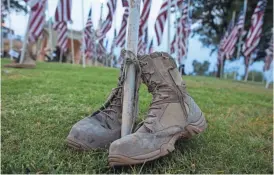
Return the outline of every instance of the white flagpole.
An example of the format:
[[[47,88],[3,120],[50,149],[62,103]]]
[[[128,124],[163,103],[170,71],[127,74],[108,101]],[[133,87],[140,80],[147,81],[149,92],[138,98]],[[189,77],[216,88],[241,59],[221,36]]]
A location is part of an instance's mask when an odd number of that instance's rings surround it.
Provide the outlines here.
[[[49,18],[48,28],[49,30],[49,38],[50,52],[50,57],[52,61],[53,44],[52,35],[52,27],[51,18]],[[48,16],[50,16],[49,5],[47,0],[47,10]]]
[[[168,23],[167,28],[167,34],[168,32],[167,41],[167,53],[170,54],[170,14],[171,2],[170,1],[172,0],[168,0],[168,4],[167,19]]]
[[[74,44],[73,35],[73,31],[71,28],[71,34],[70,32],[71,36],[71,49],[72,59],[72,63],[75,64],[74,51]]]
[[[12,46],[13,48],[13,42],[12,44],[13,40],[12,37],[11,22],[11,17],[10,4],[10,0],[8,0],[8,10],[9,16],[8,14],[9,22],[9,43],[10,47],[9,51],[13,50]],[[12,60],[13,59],[12,55],[10,55],[10,59]]]
[[[31,10],[30,12],[28,22],[24,38],[23,46],[20,59],[20,64],[22,64],[23,63],[26,50],[27,40],[28,42],[28,36],[30,23],[31,15]]]
[[[138,105],[139,104],[134,104],[135,85],[136,84],[135,80],[136,72],[135,66],[133,63],[128,65],[126,63],[124,68],[126,74],[124,87],[123,101],[122,122],[121,135],[122,137],[131,133],[132,131],[134,117],[133,115],[135,111],[134,110],[134,105]],[[131,51],[137,56],[138,34],[139,25],[140,19],[140,0],[130,0],[129,5],[129,14],[127,32],[127,40],[126,46],[127,50]]]
[[[85,60],[85,46],[86,48],[85,44],[85,40],[84,33],[85,29],[84,16],[84,0],[82,0],[82,24],[83,28],[82,35],[82,47],[83,51],[82,52],[82,57],[83,67],[84,69],[86,65]]]

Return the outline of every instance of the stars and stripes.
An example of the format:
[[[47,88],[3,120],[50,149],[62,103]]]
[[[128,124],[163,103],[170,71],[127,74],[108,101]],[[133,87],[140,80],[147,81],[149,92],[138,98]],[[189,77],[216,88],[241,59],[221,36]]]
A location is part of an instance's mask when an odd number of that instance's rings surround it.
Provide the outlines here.
[[[34,10],[37,8],[38,8],[38,7],[40,0],[24,0],[28,5],[28,7],[29,5],[31,9]]]
[[[240,37],[240,32],[243,28],[244,27],[244,23],[245,15],[243,10],[242,10],[239,15],[236,25],[233,28],[231,32],[227,37],[224,42],[223,49],[223,53],[226,57],[226,59],[228,59],[232,57],[235,50],[235,48],[239,35]]]
[[[28,38],[29,42],[34,42],[41,36],[45,22],[45,16],[46,4],[46,0],[41,0],[43,1],[27,1],[28,5],[29,3],[31,7],[30,19],[28,35]]]
[[[100,32],[98,32],[98,37],[97,35],[98,40],[102,40],[105,36],[107,32],[111,29],[113,18],[116,8],[117,2],[116,0],[109,0],[107,4],[108,8],[109,11],[105,21],[103,23],[100,29]]]
[[[89,12],[88,17],[84,31],[85,50],[86,58],[91,59],[91,58],[94,54],[93,52],[94,48],[94,44],[93,31],[92,12],[92,8],[90,8]]]
[[[71,0],[59,0],[55,13],[55,21],[54,28],[58,33],[57,40],[57,44],[63,52],[67,50],[68,42],[68,33],[67,22],[71,22],[71,4],[72,6]]]
[[[266,56],[265,60],[264,71],[266,71],[270,69],[270,66],[273,60],[273,35],[272,33],[272,37],[269,43],[269,46],[266,50]]]
[[[62,22],[67,21],[65,22],[71,21],[71,14],[72,0],[59,0],[55,14],[55,21],[58,22]]]
[[[143,7],[142,12],[140,16],[139,34],[139,37],[142,37],[148,27],[148,18],[150,13],[151,5],[152,1],[150,0],[143,0]]]
[[[103,44],[103,40],[100,40],[98,43],[96,50],[97,54],[97,56],[99,56],[100,57],[105,55],[106,53],[106,49]]]
[[[255,50],[259,43],[261,37],[262,31],[263,20],[264,12],[266,7],[267,1],[265,0],[259,0],[252,16],[251,26],[247,35],[246,40],[244,44],[242,49],[245,57],[245,64],[247,65],[249,64],[249,60],[252,53]]]
[[[124,11],[124,14],[123,15],[121,27],[117,37],[116,42],[117,46],[122,47],[124,47],[126,40],[126,33],[127,25],[127,21],[129,14],[129,9],[126,7]]]
[[[137,52],[140,56],[141,55],[145,54],[147,50],[148,38],[148,27],[145,31],[145,35],[140,38],[139,37],[138,44],[138,48]]]
[[[177,25],[176,32],[174,36],[173,40],[171,44],[171,53],[175,53],[176,49],[177,49],[177,53],[178,61],[180,64],[181,62],[182,57],[186,55],[187,51],[187,42],[191,29],[191,23],[189,15],[189,11],[188,2],[186,1],[184,1],[182,11],[183,13]],[[176,47],[177,45],[177,48]]]
[[[165,23],[167,19],[168,7],[168,1],[172,1],[170,3],[170,8],[175,6],[177,2],[178,7],[183,1],[184,0],[164,0],[164,1],[160,9],[160,11],[157,17],[154,28],[155,30],[157,40],[157,44],[160,45],[162,41],[163,32],[164,32]]]
[[[59,23],[55,23],[53,27],[58,33],[57,40],[57,46],[59,46],[62,51],[66,51],[67,50],[68,42],[68,34],[67,23],[65,22],[57,22]]]

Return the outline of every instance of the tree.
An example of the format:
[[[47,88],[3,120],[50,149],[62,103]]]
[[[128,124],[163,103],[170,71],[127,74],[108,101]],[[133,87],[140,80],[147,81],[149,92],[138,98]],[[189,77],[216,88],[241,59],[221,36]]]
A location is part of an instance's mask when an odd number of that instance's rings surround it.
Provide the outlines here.
[[[14,11],[18,13],[24,12],[25,13],[29,12],[28,11],[27,7],[25,2],[21,0],[10,0],[10,4],[11,12]],[[3,4],[5,8],[8,9],[8,0],[1,0],[2,6]],[[2,17],[2,22],[4,22],[6,15],[5,15],[3,16]]]
[[[198,22],[201,24],[197,28],[193,30],[194,34],[198,35],[200,40],[204,46],[212,48],[212,53],[218,49],[218,46],[223,35],[227,29],[227,27],[232,17],[233,11],[236,11],[236,17],[243,6],[244,0],[194,0],[193,3],[193,22]],[[265,12],[264,18],[263,33],[258,46],[259,50],[257,56],[254,61],[259,61],[265,58],[265,50],[271,37],[271,30],[273,26],[273,0],[268,0],[267,6]],[[248,0],[248,4],[247,9],[245,23],[245,30],[248,31],[251,23],[251,17],[257,4],[258,0]],[[234,57],[236,60],[236,51]],[[245,38],[242,39],[245,40]],[[220,72],[220,70],[217,71]]]
[[[194,60],[192,64],[194,69],[194,73],[197,75],[206,75],[204,74],[208,71],[210,63],[211,62],[205,61],[202,63],[201,63],[196,60]]]

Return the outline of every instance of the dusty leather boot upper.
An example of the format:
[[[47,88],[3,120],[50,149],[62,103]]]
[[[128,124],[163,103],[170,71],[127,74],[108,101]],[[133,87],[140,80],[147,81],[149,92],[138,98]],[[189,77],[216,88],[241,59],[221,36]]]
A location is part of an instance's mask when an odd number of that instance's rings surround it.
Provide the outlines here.
[[[146,55],[139,58],[139,62],[141,69],[141,78],[148,88],[148,91],[153,94],[153,98],[149,108],[147,116],[141,127],[134,133],[113,142],[110,147],[109,152],[109,162],[111,166],[120,165],[124,165],[141,163],[158,158],[167,154],[174,149],[174,144],[176,140],[181,137],[186,137],[188,138],[195,134],[202,132],[206,127],[205,119],[200,109],[191,97],[187,94],[184,82],[183,82],[179,72],[173,59],[168,54],[160,52],[156,52],[149,55]]]
[[[122,71],[120,71],[120,75],[118,84],[116,89],[114,88],[103,106],[98,110],[89,116],[81,120],[74,125],[71,130],[66,140],[67,144],[71,147],[82,150],[86,150],[98,148],[103,148],[110,144],[113,141],[120,138],[121,132],[121,126],[122,104],[122,89],[124,81],[122,78]],[[121,70],[124,69],[122,65]]]

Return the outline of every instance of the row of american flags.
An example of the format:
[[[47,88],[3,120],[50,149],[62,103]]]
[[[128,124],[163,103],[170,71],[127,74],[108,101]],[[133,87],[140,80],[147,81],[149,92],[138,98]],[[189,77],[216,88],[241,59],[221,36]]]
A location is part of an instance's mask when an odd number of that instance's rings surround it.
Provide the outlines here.
[[[247,34],[246,38],[244,42],[240,48],[240,50],[243,54],[245,58],[244,61],[247,68],[251,61],[251,55],[257,50],[260,40],[262,33],[263,20],[265,9],[267,5],[267,0],[259,0],[251,18],[251,25],[248,33],[244,30],[245,18],[245,14],[244,9],[240,11],[234,26],[233,18],[230,22],[227,29],[220,42],[218,52],[218,64],[220,64],[226,59],[231,59],[234,53],[237,46],[237,42],[239,39]],[[264,70],[270,70],[270,65],[273,60],[273,32],[272,34],[272,38],[267,49],[266,50],[266,54]]]
[[[102,23],[99,30],[95,30],[93,26],[92,15],[92,8],[90,8],[84,30],[83,31],[84,36],[83,45],[84,46],[83,53],[88,58],[92,58],[96,56],[104,55],[106,52],[106,48],[104,44],[104,39],[106,39],[106,35],[111,29],[117,5],[117,0],[108,0],[107,3],[108,13],[105,19]],[[178,22],[176,34],[180,38],[172,43],[171,49],[174,54],[177,50],[178,55],[180,55],[178,61],[183,57],[186,52],[186,40],[190,32],[190,26],[188,14],[188,0],[170,0],[170,8],[174,8],[176,6],[180,14],[182,14]],[[58,4],[55,12],[53,29],[58,32],[57,44],[64,53],[68,48],[68,23],[72,22],[71,16],[72,6],[72,0],[58,0]],[[28,31],[28,42],[36,42],[40,36],[41,37],[46,20],[45,13],[47,6],[47,0],[24,0],[30,7],[30,19]],[[152,38],[149,42],[148,39],[148,20],[151,8],[152,0],[142,0],[143,6],[141,11],[140,18],[138,41],[138,54],[152,53],[153,47],[155,43]],[[125,47],[127,26],[129,14],[129,2],[126,0],[122,0],[122,2],[124,13],[122,19],[120,28],[117,37],[116,34],[116,28],[113,41],[111,48],[111,52],[113,52],[114,47]],[[156,44],[159,45],[162,43],[164,30],[167,19],[168,11],[168,0],[163,0],[159,13],[154,25],[156,37]],[[96,40],[97,42],[97,48],[96,45]]]
[[[163,42],[163,35],[168,15],[168,7],[177,9],[180,15],[177,20],[176,31],[171,44],[171,53],[176,53],[179,64],[184,56],[187,54],[187,40],[191,31],[191,21],[189,13],[189,0],[163,0],[160,10],[155,22],[154,27],[156,38],[156,44],[159,45]],[[108,0],[107,5],[108,9],[108,13],[106,18],[102,24],[99,31],[94,30],[92,19],[92,8],[90,8],[83,34],[84,34],[84,39],[83,43],[84,47],[83,52],[87,58],[92,58],[96,56],[104,55],[106,52],[106,48],[103,44],[107,34],[111,29],[117,5],[117,0]],[[245,11],[241,9],[235,22],[232,19],[228,27],[219,44],[218,57],[218,65],[225,59],[232,59],[239,38],[247,33],[244,29],[245,19]],[[245,40],[241,48],[242,53],[245,57],[245,63],[248,67],[251,58],[251,54],[255,52],[261,38],[264,12],[267,4],[267,0],[259,0],[252,16],[252,20],[251,25]],[[67,25],[72,22],[71,18],[72,0],[59,0],[55,13],[55,22],[53,27],[58,33],[57,45],[61,48],[62,51],[66,51],[68,47],[68,29]],[[31,8],[28,40],[33,43],[41,36],[45,22],[45,12],[47,4],[47,0],[24,0]],[[138,54],[152,53],[154,42],[152,38],[149,42],[148,40],[148,20],[151,8],[152,0],[142,0],[143,6],[140,17],[138,48]],[[129,4],[127,0],[122,0],[123,9],[124,11],[118,36],[115,28],[114,33],[114,38],[111,47],[112,54],[115,47],[125,47],[126,39],[126,34],[129,12]],[[269,69],[273,55],[273,39],[272,39],[267,50],[266,51],[265,70]],[[1,6],[1,13],[5,13],[5,8]],[[98,44],[96,48],[96,39]]]

